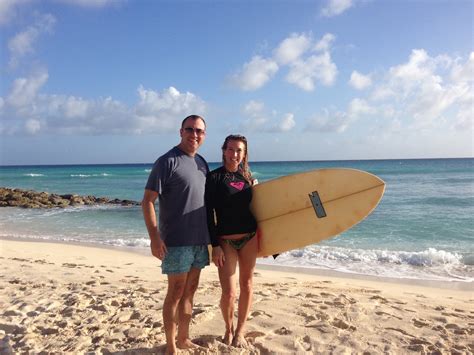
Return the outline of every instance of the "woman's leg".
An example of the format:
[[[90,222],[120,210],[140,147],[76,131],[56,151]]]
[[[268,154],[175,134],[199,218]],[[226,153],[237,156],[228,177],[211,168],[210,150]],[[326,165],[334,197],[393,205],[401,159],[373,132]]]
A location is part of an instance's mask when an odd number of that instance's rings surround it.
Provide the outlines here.
[[[237,279],[236,272],[236,267],[238,259],[238,254],[236,250],[225,242],[221,242],[221,247],[224,253],[225,259],[224,265],[218,269],[222,292],[220,303],[220,305],[226,328],[223,340],[224,344],[230,345],[233,339],[234,333],[233,319],[234,313],[234,307],[236,296],[236,283]]]
[[[258,251],[258,243],[257,236],[255,236],[241,249],[238,252],[239,274],[239,278],[240,292],[238,306],[238,321],[233,342],[233,345],[239,347],[245,345],[246,342],[243,335],[244,327],[251,307],[253,295],[253,275],[256,263],[256,259]]]

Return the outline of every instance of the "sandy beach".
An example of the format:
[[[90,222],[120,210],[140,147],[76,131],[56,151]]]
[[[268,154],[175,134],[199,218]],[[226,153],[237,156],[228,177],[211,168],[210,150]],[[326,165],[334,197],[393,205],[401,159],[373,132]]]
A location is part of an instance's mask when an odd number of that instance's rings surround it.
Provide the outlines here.
[[[222,344],[223,323],[218,305],[220,290],[216,268],[211,266],[204,269],[196,297],[191,330],[192,340],[201,347],[194,351],[180,351],[184,354],[227,353],[333,353],[337,354],[358,353],[362,354],[401,353],[466,354],[474,353],[474,293],[471,286],[460,289],[346,278],[257,268],[255,275],[254,300],[245,337],[249,344],[249,349],[238,349]],[[111,353],[115,354],[160,353],[164,351],[165,339],[163,328],[161,309],[166,290],[166,278],[161,274],[160,261],[148,255],[119,250],[62,244],[0,240],[0,260],[3,268],[0,277],[0,353],[66,353]]]

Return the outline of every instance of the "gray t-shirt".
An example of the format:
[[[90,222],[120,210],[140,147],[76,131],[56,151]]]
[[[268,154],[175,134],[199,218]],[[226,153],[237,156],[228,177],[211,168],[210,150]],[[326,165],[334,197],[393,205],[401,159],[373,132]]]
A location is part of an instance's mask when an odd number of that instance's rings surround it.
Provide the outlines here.
[[[210,239],[207,224],[207,218],[204,197],[206,176],[209,170],[207,163],[203,157],[197,154],[193,158],[182,151],[177,147],[175,147],[157,159],[150,174],[145,188],[159,193],[159,230],[165,245],[170,247],[183,246],[206,245],[210,243]]]

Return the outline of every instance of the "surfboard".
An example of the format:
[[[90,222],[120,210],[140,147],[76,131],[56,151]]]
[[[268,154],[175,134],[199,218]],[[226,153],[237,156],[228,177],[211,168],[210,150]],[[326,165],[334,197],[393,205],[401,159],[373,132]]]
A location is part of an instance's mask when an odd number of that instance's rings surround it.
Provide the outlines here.
[[[384,181],[372,174],[360,170],[340,168],[336,169],[320,169],[281,177],[252,186],[253,194],[251,209],[258,223],[258,230],[260,234],[259,257],[262,257],[304,247],[338,235],[365,219],[377,206],[383,195],[385,188]]]

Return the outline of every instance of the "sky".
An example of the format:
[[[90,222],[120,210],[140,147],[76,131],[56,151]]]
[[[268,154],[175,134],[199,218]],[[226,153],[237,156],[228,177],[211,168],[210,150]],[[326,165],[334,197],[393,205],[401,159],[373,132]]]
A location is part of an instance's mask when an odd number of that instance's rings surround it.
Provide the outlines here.
[[[179,128],[184,117],[195,113],[206,118],[207,132],[200,153],[210,162],[220,161],[223,139],[230,134],[243,134],[249,139],[249,161],[387,159],[473,157],[474,83],[474,2],[470,0],[220,0],[157,0],[1,0],[0,8],[0,165],[151,163],[179,142]]]

